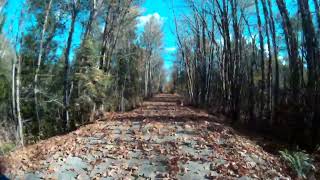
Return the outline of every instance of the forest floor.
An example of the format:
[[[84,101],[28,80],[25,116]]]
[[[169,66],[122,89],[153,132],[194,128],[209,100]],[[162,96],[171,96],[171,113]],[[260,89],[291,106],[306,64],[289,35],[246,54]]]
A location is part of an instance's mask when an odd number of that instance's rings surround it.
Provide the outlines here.
[[[8,168],[6,173],[13,179],[80,179],[84,180],[89,179],[219,179],[291,179],[288,169],[278,157],[263,150],[253,138],[248,138],[222,122],[223,117],[210,115],[203,111],[177,104],[179,97],[174,95],[160,94],[145,102],[141,107],[130,112],[107,114],[105,119],[82,127],[75,131],[68,134],[51,138],[15,151],[9,154],[5,159]]]

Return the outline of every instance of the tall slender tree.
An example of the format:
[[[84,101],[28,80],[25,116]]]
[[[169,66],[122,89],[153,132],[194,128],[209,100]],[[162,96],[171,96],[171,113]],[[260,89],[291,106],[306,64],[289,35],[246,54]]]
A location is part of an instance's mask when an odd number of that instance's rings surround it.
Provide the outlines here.
[[[264,117],[265,103],[265,96],[264,98],[265,90],[265,71],[264,58],[265,60],[264,52],[265,54],[264,44],[263,31],[261,19],[259,7],[258,0],[255,0],[255,5],[257,18],[258,24],[259,40],[260,48],[259,53],[260,51],[260,58],[261,68],[260,66],[261,72],[261,80],[259,85],[261,89],[260,100],[260,112],[259,119],[261,119],[261,121]]]
[[[300,11],[302,22],[302,26],[304,34],[305,40],[306,58],[308,69],[308,94],[307,103],[311,110],[314,112],[312,120],[313,128],[313,140],[315,144],[317,137],[317,132],[320,127],[320,123],[319,120],[320,116],[319,109],[320,97],[318,92],[319,90],[319,69],[316,67],[319,67],[319,60],[320,54],[319,50],[318,41],[313,23],[311,14],[308,1],[298,0],[299,11]]]
[[[64,125],[66,130],[71,130],[69,129],[74,128],[74,123],[70,121],[69,112],[70,98],[70,94],[72,90],[70,85],[71,85],[69,77],[70,69],[70,62],[69,58],[70,58],[71,47],[73,39],[74,29],[75,31],[75,25],[79,10],[79,4],[78,0],[74,0],[70,3],[71,9],[71,22],[69,31],[68,36],[67,43],[64,56],[65,61],[64,76],[64,88],[63,93],[64,115],[63,120],[64,118]]]
[[[39,77],[39,73],[41,66],[43,53],[44,47],[45,35],[47,28],[48,21],[49,15],[51,8],[53,0],[50,0],[46,8],[45,16],[42,28],[41,38],[40,43],[39,51],[37,60],[35,73],[34,80],[34,97],[35,111],[36,117],[38,124],[38,133],[42,132],[41,131],[41,124],[39,112],[39,104],[38,99],[39,89],[38,85]]]
[[[289,59],[290,81],[289,79],[290,88],[292,91],[292,99],[294,99],[298,97],[298,90],[301,86],[301,81],[299,75],[299,68],[298,49],[298,45],[296,33],[294,32],[293,28],[285,2],[282,0],[276,0],[282,19],[282,24],[284,31]]]
[[[272,104],[272,57],[270,37],[269,29],[270,21],[269,13],[267,7],[266,0],[261,0],[262,5],[263,9],[264,16],[265,22],[265,31],[267,40],[268,54],[268,66],[267,85],[267,102],[266,100],[267,108],[267,119],[270,119],[269,125],[270,124],[271,126],[272,122],[272,109],[273,111]]]
[[[277,111],[274,109],[277,108],[278,108],[279,100],[279,90],[280,86],[279,69],[279,63],[278,54],[279,50],[276,39],[276,31],[274,17],[272,9],[272,5],[270,0],[267,0],[268,7],[270,19],[269,25],[272,39],[273,50],[273,54],[275,62],[275,74],[274,91],[273,95],[274,107],[273,112]],[[274,114],[274,120],[278,119],[277,118]]]

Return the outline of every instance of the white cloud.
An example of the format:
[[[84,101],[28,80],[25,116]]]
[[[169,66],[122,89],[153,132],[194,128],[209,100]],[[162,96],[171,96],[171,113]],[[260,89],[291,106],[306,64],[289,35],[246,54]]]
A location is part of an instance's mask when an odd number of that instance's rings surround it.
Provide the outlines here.
[[[157,13],[150,14],[146,14],[148,15],[138,17],[138,22],[137,27],[143,27],[151,18],[152,17],[153,17],[161,23],[163,23],[166,19],[165,17],[161,17],[159,13],[155,12]]]
[[[175,47],[166,47],[165,50],[167,52],[174,52],[178,49]]]

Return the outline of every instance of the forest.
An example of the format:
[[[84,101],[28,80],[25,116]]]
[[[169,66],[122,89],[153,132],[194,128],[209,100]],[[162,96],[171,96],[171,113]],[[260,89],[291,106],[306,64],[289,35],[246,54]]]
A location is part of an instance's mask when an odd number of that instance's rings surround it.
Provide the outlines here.
[[[157,5],[166,4],[167,19],[147,14],[149,0],[20,0],[16,2],[0,0],[0,156],[10,166],[8,176],[13,179],[28,178],[34,179],[51,177],[55,179],[98,179],[102,177],[111,177],[118,179],[125,177],[135,178],[204,179],[231,178],[268,179],[272,178],[305,179],[320,178],[320,13],[319,0],[163,0]],[[132,154],[139,150],[143,154],[136,157],[145,160],[155,169],[152,175],[141,162],[135,162]],[[171,52],[166,51],[169,38],[176,44]],[[99,165],[104,165],[107,173],[94,173]],[[116,167],[120,158],[126,159],[125,165]],[[183,166],[181,162],[194,162],[193,166]],[[275,167],[272,172],[263,170],[269,166]],[[77,174],[73,175],[66,168],[70,167]],[[79,167],[78,160],[87,168]],[[205,154],[212,151],[220,155]],[[168,52],[173,59],[167,60]],[[59,165],[59,169],[48,164]],[[93,160],[87,157],[94,154]],[[159,160],[151,157],[164,158]]]
[[[214,113],[222,113],[227,115],[235,126],[243,125],[253,130],[266,133],[270,133],[293,144],[299,144],[310,148],[319,143],[320,103],[319,99],[320,59],[319,48],[320,14],[318,1],[298,0],[289,5],[288,1],[280,0],[273,1],[269,0],[240,1],[234,0],[210,1],[200,2],[189,0],[187,2],[191,9],[191,15],[184,18],[180,21],[176,19],[176,31],[178,42],[179,52],[173,76],[173,90],[185,95],[190,103],[197,106],[209,108]],[[182,23],[185,28],[182,30],[178,28]],[[297,12],[291,11],[296,4]]]

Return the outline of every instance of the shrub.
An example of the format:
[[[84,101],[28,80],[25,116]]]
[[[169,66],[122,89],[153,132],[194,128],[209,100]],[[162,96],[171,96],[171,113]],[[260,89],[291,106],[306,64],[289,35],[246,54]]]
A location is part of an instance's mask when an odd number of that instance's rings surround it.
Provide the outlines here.
[[[279,154],[280,152],[282,158],[286,161],[295,172],[299,178],[306,178],[308,174],[309,173],[316,168],[314,167],[313,163],[313,159],[306,153],[302,151],[292,152],[294,151],[283,150],[285,151],[279,151]]]
[[[5,143],[1,145],[0,146],[0,155],[4,155],[8,153],[14,149],[15,148],[15,144],[11,143]]]

